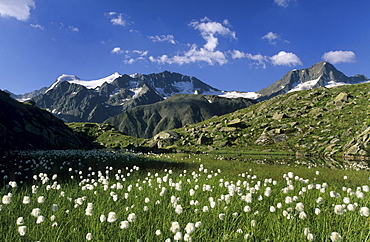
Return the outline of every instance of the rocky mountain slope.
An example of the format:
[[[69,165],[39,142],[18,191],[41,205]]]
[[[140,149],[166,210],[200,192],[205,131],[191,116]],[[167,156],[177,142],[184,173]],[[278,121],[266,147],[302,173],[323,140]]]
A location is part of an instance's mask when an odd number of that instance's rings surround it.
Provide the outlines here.
[[[139,106],[123,112],[116,116],[106,120],[105,123],[113,125],[120,131],[130,136],[144,138],[150,138],[164,130],[179,128],[185,125],[197,123],[213,117],[223,115],[249,106],[256,103],[254,100],[242,98],[225,98],[214,95],[200,95],[176,94],[163,101],[148,105]]]
[[[370,82],[361,84],[341,86],[330,88],[319,87],[315,89],[289,93],[277,96],[249,107],[220,117],[212,118],[203,122],[169,132],[164,131],[148,142],[148,146],[157,146],[161,148],[168,148],[190,152],[200,151],[207,152],[220,149],[226,152],[250,151],[252,153],[268,153],[272,152],[288,154],[305,155],[346,156],[370,156]]]
[[[280,79],[268,87],[262,89],[258,92],[259,96],[258,100],[266,100],[278,95],[290,92],[305,90],[320,87],[331,87],[343,85],[354,84],[370,81],[370,79],[362,75],[356,75],[352,77],[348,77],[341,72],[336,69],[333,65],[327,62],[323,61],[316,64],[307,69],[293,70],[289,72]]]
[[[39,107],[47,109],[60,118],[68,122],[101,122],[124,111],[140,105],[150,104],[163,100],[171,95],[180,93],[191,94],[223,94],[220,90],[214,88],[202,82],[196,78],[166,71],[159,73],[146,75],[142,74],[126,75],[120,75],[116,73],[108,77],[102,79],[90,81],[82,81],[77,76],[62,75],[45,93],[35,97],[31,100]]]
[[[19,149],[62,149],[81,148],[88,147],[90,144],[76,137],[75,133],[69,128],[59,119],[55,117],[50,113],[35,106],[31,103],[21,103],[11,98],[9,94],[2,91],[0,91],[0,150]]]

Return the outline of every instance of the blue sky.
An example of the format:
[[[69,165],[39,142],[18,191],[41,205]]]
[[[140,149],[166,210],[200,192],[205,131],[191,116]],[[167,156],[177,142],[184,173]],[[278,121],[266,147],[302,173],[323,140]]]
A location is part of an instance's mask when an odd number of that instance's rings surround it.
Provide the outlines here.
[[[84,80],[98,79],[116,72],[123,74],[144,73],[156,73],[166,70],[196,77],[210,85],[222,90],[257,91],[275,82],[290,70],[305,68],[326,59],[347,75],[363,74],[370,78],[370,1],[366,0],[347,1],[341,0],[190,0],[183,1],[169,0],[54,0],[50,1],[32,0],[0,0],[0,89],[7,89],[18,94],[35,90],[45,86],[50,86],[61,74],[73,74]]]

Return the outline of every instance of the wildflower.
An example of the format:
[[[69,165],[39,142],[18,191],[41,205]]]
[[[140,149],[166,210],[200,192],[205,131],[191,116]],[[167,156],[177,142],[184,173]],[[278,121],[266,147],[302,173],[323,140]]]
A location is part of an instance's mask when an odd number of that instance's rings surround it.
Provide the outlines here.
[[[347,210],[350,211],[354,211],[356,207],[355,208],[354,204],[348,204],[347,206]]]
[[[306,236],[310,233],[310,229],[308,228],[304,228],[304,235]]]
[[[180,226],[178,222],[174,221],[176,222],[172,222],[171,225],[171,229],[170,227],[171,232],[175,233],[179,231],[180,230]]]
[[[188,234],[185,234],[184,237],[184,241],[192,241],[192,237]]]
[[[318,204],[322,204],[324,201],[325,200],[321,197],[318,197],[316,200],[317,205]]]
[[[370,212],[368,207],[361,207],[360,210],[360,214],[361,216],[365,216],[368,217]]]
[[[337,232],[332,232],[330,236],[330,238],[332,242],[339,241],[342,239],[341,235]]]
[[[45,221],[45,220],[44,216],[40,215],[37,217],[36,224],[39,224]]]
[[[149,203],[150,201],[150,200],[147,196],[144,200],[145,203]]]
[[[130,222],[135,222],[137,218],[135,214],[136,213],[132,213],[130,214],[129,214],[127,219],[129,223]]]
[[[334,191],[330,191],[329,195],[330,193],[330,197],[337,198],[341,197],[340,196],[340,194]]]
[[[344,196],[343,201],[345,204],[349,204],[350,202],[350,198],[349,197],[345,197]]]
[[[17,225],[23,225],[24,223],[24,218],[23,217],[19,217],[16,222]]]
[[[250,212],[251,211],[251,207],[250,206],[246,206],[243,208],[244,212]]]
[[[193,233],[195,230],[195,224],[193,223],[188,223],[185,228],[186,233],[189,234]]]
[[[92,234],[91,233],[87,233],[86,236],[86,240],[92,240]]]
[[[30,197],[28,196],[24,196],[23,200],[23,204],[29,204],[30,202]]]
[[[27,228],[26,226],[20,226],[18,227],[18,231],[20,235],[20,236],[24,236],[26,234]]]
[[[256,220],[251,220],[251,226],[254,227],[256,226],[257,222]]]
[[[32,209],[31,215],[35,217],[38,217],[41,213],[41,209],[39,208],[36,208]]]
[[[302,210],[299,214],[299,218],[303,220],[307,218],[307,214],[303,211]]]
[[[342,215],[345,211],[343,206],[341,205],[335,205],[334,208],[334,212],[339,215]]]
[[[175,236],[174,234],[174,239],[175,241],[179,241],[182,240],[182,233],[180,232],[176,232]]]
[[[155,234],[158,236],[161,235],[161,230],[156,230]]]
[[[220,220],[223,220],[225,218],[225,214],[224,213],[220,213],[218,216]]]
[[[315,214],[318,215],[322,212],[321,211],[319,208],[315,208]]]
[[[201,221],[197,221],[195,224],[195,228],[199,228],[201,225]]]
[[[304,210],[304,206],[303,203],[297,203],[295,208],[297,211],[302,212]]]
[[[101,223],[105,222],[107,218],[106,217],[105,215],[100,215],[100,221]]]
[[[43,203],[45,200],[44,196],[39,196],[37,200],[39,204],[40,203]]]
[[[270,206],[270,212],[276,212],[276,208],[274,206]]]
[[[4,195],[2,198],[2,203],[5,204],[10,204],[12,196],[11,194],[7,194],[9,195]]]
[[[289,196],[288,195],[285,199],[285,203],[288,204],[292,203],[293,201],[291,197]]]
[[[120,223],[120,227],[121,229],[125,229],[129,228],[129,222],[125,220],[126,221],[121,221]]]
[[[312,233],[308,233],[307,235],[307,239],[308,241],[312,241],[316,239],[316,238]]]
[[[183,210],[183,209],[181,205],[176,205],[175,211],[177,214],[181,214]]]
[[[116,221],[117,219],[116,213],[114,212],[109,212],[107,220],[107,222],[111,223]]]

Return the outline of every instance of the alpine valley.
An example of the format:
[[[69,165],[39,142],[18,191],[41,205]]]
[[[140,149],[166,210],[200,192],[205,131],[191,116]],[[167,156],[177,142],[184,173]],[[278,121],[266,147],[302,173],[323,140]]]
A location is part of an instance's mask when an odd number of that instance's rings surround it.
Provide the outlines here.
[[[16,96],[10,93],[12,97],[23,101],[27,99],[30,104],[49,111],[62,120],[75,131],[76,136],[85,143],[87,139],[101,147],[114,148],[131,148],[141,150],[165,149],[169,151],[194,152],[210,152],[221,149],[257,152],[276,152],[301,155],[318,154],[333,156],[368,156],[370,151],[370,122],[368,117],[370,89],[370,79],[362,75],[348,77],[328,62],[320,62],[306,69],[293,70],[271,85],[256,92],[232,92],[222,91],[207,84],[194,77],[166,71],[160,73],[124,75],[115,73],[103,79],[84,81],[73,75],[62,75],[49,87],[25,94]]]

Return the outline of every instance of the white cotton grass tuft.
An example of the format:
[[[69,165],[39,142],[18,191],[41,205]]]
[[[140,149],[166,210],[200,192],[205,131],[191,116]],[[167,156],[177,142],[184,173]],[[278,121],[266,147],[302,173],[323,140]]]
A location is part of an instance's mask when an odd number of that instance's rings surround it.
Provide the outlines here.
[[[92,240],[93,237],[91,233],[87,233],[86,236],[86,240],[90,240],[88,241]]]
[[[112,223],[116,221],[117,219],[116,213],[114,212],[109,212],[108,215],[107,222]]]
[[[19,226],[18,228],[18,232],[20,235],[21,236],[25,236],[27,230],[27,226]]]
[[[368,217],[370,213],[369,208],[367,207],[361,207],[360,210],[360,215],[363,216],[364,216]]]
[[[121,229],[125,229],[129,228],[130,224],[129,221],[125,220],[126,221],[121,221],[120,223],[120,227]]]
[[[342,240],[342,236],[337,232],[332,232],[330,236],[331,241],[333,242],[340,241]]]

